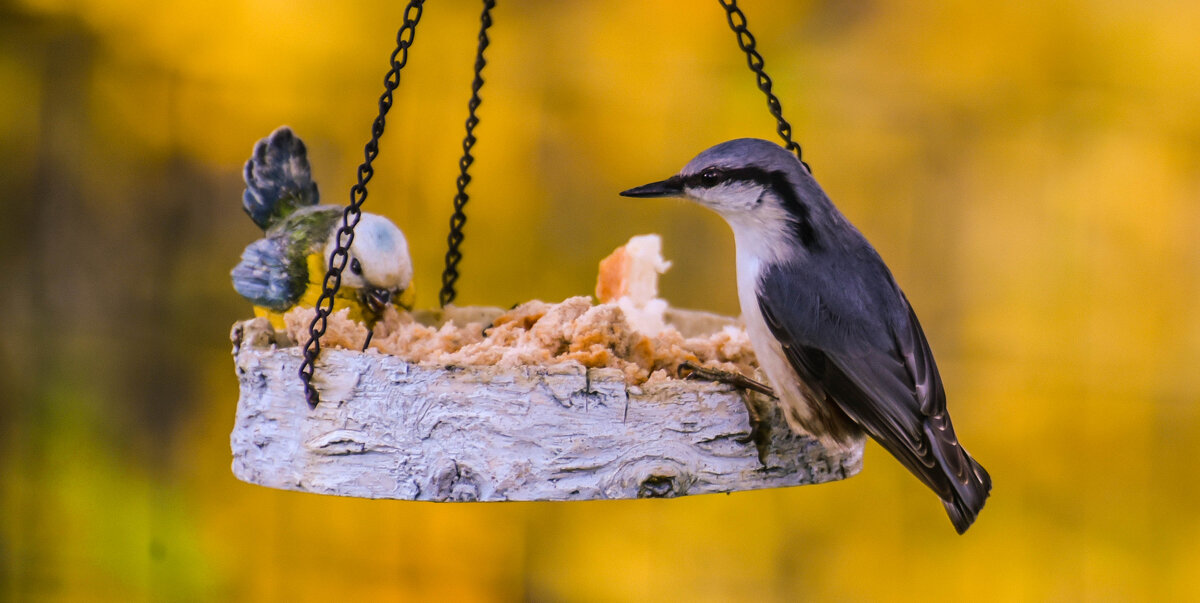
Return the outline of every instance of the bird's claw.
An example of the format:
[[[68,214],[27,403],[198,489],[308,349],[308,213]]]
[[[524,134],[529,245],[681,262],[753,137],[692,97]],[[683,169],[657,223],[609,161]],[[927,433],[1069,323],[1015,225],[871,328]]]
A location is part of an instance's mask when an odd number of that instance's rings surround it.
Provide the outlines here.
[[[746,435],[736,439],[739,443],[744,444],[756,443],[766,428],[763,421],[748,393],[743,391],[741,394],[742,399],[747,411],[750,428],[750,430]]]
[[[690,361],[685,361],[679,365],[679,373],[688,372],[683,378],[690,379],[699,379],[728,384],[740,390],[747,390],[754,391],[776,400],[774,392],[769,386],[736,372],[727,371],[700,366]]]
[[[763,468],[768,467],[767,458],[770,452],[771,434],[771,424],[763,417],[758,405],[759,401],[755,399],[754,393],[748,390],[742,389],[739,393],[747,411],[750,430],[747,435],[737,439],[740,444],[754,444],[757,452],[758,459]]]

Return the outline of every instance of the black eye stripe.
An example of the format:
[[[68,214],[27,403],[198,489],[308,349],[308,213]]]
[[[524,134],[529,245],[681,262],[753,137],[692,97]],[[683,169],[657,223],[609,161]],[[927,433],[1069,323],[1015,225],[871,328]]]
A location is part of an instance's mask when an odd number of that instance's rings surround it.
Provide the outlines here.
[[[772,174],[760,168],[753,167],[737,168],[723,168],[712,166],[684,178],[682,183],[688,188],[710,188],[721,184],[735,182],[752,183],[768,188],[775,184]]]
[[[719,183],[720,179],[713,181],[711,175],[718,171],[710,168],[689,176],[683,179],[684,186],[688,188],[709,188]]]
[[[780,171],[769,172],[759,167],[727,168],[712,166],[688,176],[683,179],[684,186],[690,188],[710,188],[722,184],[735,182],[759,185],[767,192],[772,193],[789,211],[794,220],[792,225],[795,235],[807,249],[821,249],[821,242],[814,227],[809,209],[801,199],[784,172]],[[707,184],[702,176],[711,171],[720,173],[720,180],[713,184]],[[761,195],[758,200],[761,204]]]

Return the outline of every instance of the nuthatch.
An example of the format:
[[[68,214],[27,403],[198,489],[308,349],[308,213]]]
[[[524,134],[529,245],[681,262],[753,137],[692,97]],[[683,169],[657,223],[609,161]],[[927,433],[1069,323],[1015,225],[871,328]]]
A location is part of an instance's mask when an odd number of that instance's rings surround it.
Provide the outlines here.
[[[717,212],[730,224],[735,238],[738,293],[744,322],[760,365],[774,389],[791,429],[813,435],[828,445],[851,445],[870,435],[939,496],[960,535],[972,524],[992,489],[990,475],[960,446],[947,412],[945,393],[933,356],[913,309],[875,249],[835,206],[795,155],[774,143],[757,139],[737,139],[706,149],[670,178],[621,192],[628,197],[686,197]]]
[[[334,251],[344,208],[331,205],[318,205],[318,190],[311,178],[305,145],[286,125],[258,142],[244,169],[245,189],[243,207],[252,220],[265,231],[265,237],[248,245],[232,274],[234,288],[254,305],[256,316],[267,316],[278,330],[284,327],[282,314],[296,305],[314,307],[321,293],[330,255]],[[349,318],[365,321],[371,329],[389,304],[404,306],[411,295],[412,265],[404,233],[386,218],[364,211],[358,224],[333,309],[349,308]]]

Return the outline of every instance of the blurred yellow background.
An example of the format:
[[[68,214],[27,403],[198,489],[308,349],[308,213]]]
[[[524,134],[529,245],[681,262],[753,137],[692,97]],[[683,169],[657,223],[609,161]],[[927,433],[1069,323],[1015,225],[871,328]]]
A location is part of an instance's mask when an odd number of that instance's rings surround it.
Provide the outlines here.
[[[1200,600],[1200,238],[1200,3],[1179,1],[1053,0],[1041,3],[744,0],[743,7],[806,157],[829,194],[881,251],[919,313],[942,369],[959,435],[995,478],[993,497],[970,532],[957,537],[935,497],[873,443],[860,476],[829,485],[661,501],[565,503],[441,504],[352,500],[269,490],[240,483],[231,476],[228,436],[238,393],[226,334],[251,309],[231,289],[228,272],[257,231],[240,209],[240,170],[255,140],[289,123],[307,143],[324,203],[346,203],[401,16],[403,2],[0,0],[0,438],[0,598],[11,600],[922,600]],[[633,234],[659,232],[674,266],[661,285],[674,305],[736,314],[731,235],[719,218],[682,201],[620,199],[615,192],[669,175],[704,147],[740,135],[774,139],[774,125],[716,2],[501,0],[494,16],[458,303],[502,305],[590,293],[598,260]],[[389,122],[366,209],[390,216],[410,235],[421,306],[435,305],[481,4],[429,2]]]

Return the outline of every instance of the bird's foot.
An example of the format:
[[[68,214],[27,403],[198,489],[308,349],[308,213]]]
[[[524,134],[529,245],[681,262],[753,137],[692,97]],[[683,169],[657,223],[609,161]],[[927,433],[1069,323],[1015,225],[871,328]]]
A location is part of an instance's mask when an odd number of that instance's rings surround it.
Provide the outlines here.
[[[680,374],[688,379],[698,379],[729,384],[740,390],[751,390],[775,399],[777,399],[772,389],[767,385],[736,372],[720,370],[701,366],[685,360],[679,367]],[[687,374],[683,375],[684,370]]]
[[[765,420],[759,407],[761,403],[753,393],[761,394],[772,399],[776,398],[772,389],[764,384],[739,373],[703,367],[686,360],[680,367],[680,372],[687,371],[686,379],[701,379],[733,385],[738,391],[747,411],[751,431],[745,436],[736,440],[740,443],[745,444],[754,443],[758,454],[758,458],[763,467],[767,467],[767,457],[769,453],[771,436],[769,422]]]
[[[368,328],[367,334],[366,338],[362,347],[362,351],[366,352],[368,348],[373,337],[373,328]]]
[[[767,458],[770,452],[771,432],[771,424],[763,418],[759,405],[764,403],[752,392],[744,389],[739,391],[740,396],[746,408],[749,420],[750,430],[747,435],[736,440],[740,443],[745,444],[753,443],[756,447],[758,459],[763,468],[768,467]]]

